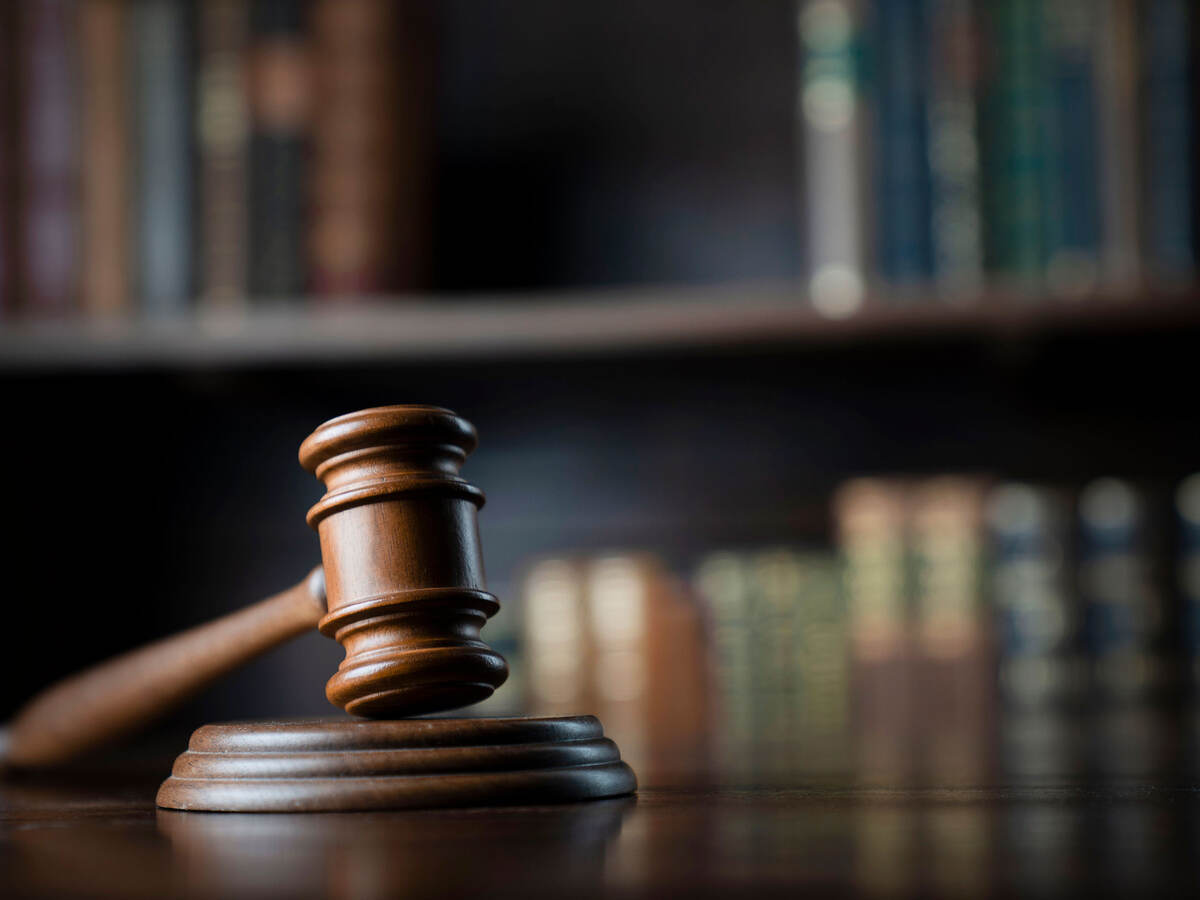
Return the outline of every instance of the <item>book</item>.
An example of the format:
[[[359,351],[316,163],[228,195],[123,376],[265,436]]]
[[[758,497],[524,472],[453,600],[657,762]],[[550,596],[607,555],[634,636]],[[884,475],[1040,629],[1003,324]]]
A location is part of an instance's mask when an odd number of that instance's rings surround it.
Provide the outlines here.
[[[990,562],[989,593],[998,628],[999,650],[999,684],[1002,698],[1014,707],[1066,709],[1078,704],[1082,694],[1083,617],[1072,583],[1067,561],[1072,554],[1070,506],[1066,497],[1050,488],[1015,482],[1002,484],[989,493],[986,504]]]
[[[632,766],[655,773],[658,780],[681,777],[701,766],[707,734],[707,696],[698,612],[657,558],[647,553],[601,553],[583,561],[590,666],[586,670],[596,711]]]
[[[953,302],[971,298],[983,287],[983,228],[978,103],[980,71],[979,27],[973,0],[928,0],[929,51],[924,68],[928,82],[928,149],[930,177],[930,222],[933,276],[942,297]]]
[[[248,289],[248,223],[247,214],[249,113],[245,88],[246,75],[245,58],[249,45],[249,13],[245,0],[201,0],[197,9],[197,54],[195,128],[198,143],[199,193],[197,228],[199,233],[197,274],[199,303],[210,309],[229,309],[244,303]]]
[[[424,202],[429,173],[425,109],[427,84],[420,67],[427,47],[411,4],[380,0],[318,0],[313,6],[312,48],[314,91],[319,100],[314,106],[311,139],[309,248],[312,288],[318,294],[343,297],[417,288],[420,284],[426,248]]]
[[[801,56],[800,84],[797,111],[803,170],[801,215],[808,256],[808,292],[815,309],[829,316],[846,316],[856,311],[865,299],[869,250],[864,174],[867,163],[866,121],[860,60],[863,11],[858,0],[806,0],[799,6],[798,21]]]
[[[590,705],[586,672],[590,664],[583,573],[577,561],[566,557],[549,557],[532,562],[521,580],[522,643],[525,666],[524,695],[534,715],[575,715]]]
[[[1100,33],[1097,51],[1098,79],[1100,175],[1099,180],[1103,224],[1101,262],[1103,279],[1111,288],[1123,289],[1135,286],[1141,276],[1141,185],[1140,128],[1137,100],[1139,77],[1138,29],[1136,0],[1098,0],[1092,6],[1092,15],[1096,16]]]
[[[81,223],[82,229],[81,310],[89,316],[108,316],[133,310],[129,269],[131,258],[129,201],[131,186],[130,110],[128,100],[127,44],[129,7],[121,0],[83,0],[78,4],[81,101],[82,160]]]
[[[78,76],[76,55],[77,23],[70,0],[33,0],[19,5],[19,75],[22,88],[19,163],[21,189],[19,203],[21,273],[19,279],[22,310],[35,317],[63,317],[77,308],[79,276],[79,171],[77,114],[78,104]]]
[[[0,8],[0,321],[13,315],[16,311],[19,289],[18,276],[20,253],[18,212],[19,204],[18,190],[19,184],[20,143],[19,137],[18,32],[19,14],[17,4],[1,3]]]
[[[1181,646],[1185,662],[1188,692],[1192,699],[1200,695],[1200,472],[1186,478],[1177,487],[1174,500],[1179,527],[1177,566],[1177,584],[1181,600]]]
[[[933,252],[928,115],[929,82],[924,64],[931,47],[925,0],[873,0],[872,30],[875,53],[875,155],[876,253],[879,275],[893,287],[927,284],[933,273]]]
[[[134,209],[136,243],[136,276],[140,302],[146,315],[176,315],[188,309],[193,293],[192,265],[193,251],[192,83],[191,78],[192,29],[190,4],[185,0],[142,0],[132,6],[135,148],[137,158]]]
[[[1041,6],[1036,0],[995,0],[984,7],[991,63],[985,76],[983,134],[985,153],[986,188],[985,213],[987,265],[999,282],[1019,288],[1040,287],[1045,255],[1045,187],[1047,160],[1045,50]]]
[[[838,550],[843,559],[857,766],[863,778],[893,781],[912,776],[915,767],[914,668],[911,597],[911,565],[908,538],[909,493],[904,481],[881,478],[855,478],[839,486],[833,498],[832,507]]]
[[[914,616],[916,714],[921,724],[918,739],[922,767],[928,775],[942,783],[977,783],[987,774],[992,756],[996,702],[990,611],[985,601],[983,567],[985,537],[983,523],[985,484],[982,478],[948,475],[915,482],[911,489],[909,526]]]
[[[850,686],[845,603],[839,560],[830,553],[777,547],[745,552],[722,551],[709,554],[697,565],[693,582],[707,630],[715,757],[716,766],[726,774],[747,777],[786,777],[797,772],[843,771],[846,767],[850,735]]]
[[[808,551],[795,554],[798,568],[795,599],[795,639],[793,649],[797,686],[797,728],[805,771],[844,771],[849,756],[851,733],[851,683],[847,605],[840,559],[835,554],[822,551]]]
[[[1195,159],[1196,154],[1194,81],[1195,69],[1192,33],[1197,16],[1195,5],[1187,0],[1150,0],[1139,7],[1143,47],[1140,101],[1143,120],[1143,157],[1144,211],[1143,247],[1149,274],[1161,282],[1188,283],[1195,277],[1196,238],[1193,203],[1196,190]]]
[[[1073,556],[1071,503],[1063,491],[1023,482],[1007,482],[989,491],[985,504],[989,556],[987,590],[996,625],[1000,711],[1000,760],[1008,773],[1023,776],[1058,776],[1078,769],[1083,743],[1076,716],[1085,694],[1083,618],[1068,562]]]
[[[710,554],[698,563],[692,582],[704,619],[707,636],[709,687],[714,700],[714,751],[717,765],[726,771],[736,771],[748,765],[748,748],[752,747],[755,737],[754,694],[752,667],[753,639],[750,627],[750,586],[748,569],[744,555],[733,552],[723,551]]]
[[[1141,704],[1162,698],[1170,682],[1171,664],[1168,652],[1169,610],[1157,564],[1160,549],[1147,494],[1121,479],[1101,478],[1085,486],[1079,498],[1079,587],[1084,610],[1093,699],[1098,704]]]
[[[1075,296],[1088,293],[1097,287],[1100,272],[1101,222],[1098,151],[1097,68],[1101,33],[1091,0],[1059,0],[1044,5],[1046,58],[1049,96],[1046,119],[1048,166],[1046,189],[1046,278],[1048,287],[1055,292]]]
[[[252,298],[296,298],[308,288],[307,248],[307,158],[312,96],[308,50],[307,5],[299,0],[253,0],[250,6],[251,40],[248,77],[251,120],[249,163],[248,287]]]

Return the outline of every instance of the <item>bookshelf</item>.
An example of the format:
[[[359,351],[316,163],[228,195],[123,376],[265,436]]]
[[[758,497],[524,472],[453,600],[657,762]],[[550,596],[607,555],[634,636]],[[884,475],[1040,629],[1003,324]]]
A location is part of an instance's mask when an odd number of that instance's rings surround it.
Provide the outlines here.
[[[1069,298],[995,291],[962,302],[906,303],[879,293],[854,315],[834,319],[814,311],[797,287],[779,283],[701,287],[667,286],[549,292],[504,296],[422,296],[384,297],[339,305],[337,301],[201,313],[183,317],[11,322],[0,328],[0,370],[115,369],[161,366],[185,369],[489,360],[540,360],[575,356],[654,355],[762,346],[799,352],[876,343],[949,342],[984,339],[1015,340],[1049,336],[1127,333],[1146,336],[1200,327],[1200,298],[1195,289],[1163,288]]]

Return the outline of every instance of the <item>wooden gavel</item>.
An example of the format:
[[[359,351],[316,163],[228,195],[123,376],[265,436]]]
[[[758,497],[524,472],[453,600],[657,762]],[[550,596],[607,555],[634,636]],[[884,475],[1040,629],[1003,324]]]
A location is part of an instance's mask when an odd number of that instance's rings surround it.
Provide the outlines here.
[[[327,699],[351,714],[373,718],[396,718],[456,708],[487,698],[507,677],[506,663],[480,637],[480,629],[500,605],[486,589],[476,518],[485,495],[457,474],[478,440],[471,424],[447,410],[430,406],[391,406],[364,410],[335,418],[318,427],[300,446],[300,463],[326,485],[327,493],[308,513],[308,522],[319,534],[323,565],[293,587],[243,610],[131,652],[54,685],[31,700],[5,728],[0,759],[12,766],[35,767],[57,764],[148,723],[222,675],[280,643],[316,627],[342,644],[347,656],[327,684]]]

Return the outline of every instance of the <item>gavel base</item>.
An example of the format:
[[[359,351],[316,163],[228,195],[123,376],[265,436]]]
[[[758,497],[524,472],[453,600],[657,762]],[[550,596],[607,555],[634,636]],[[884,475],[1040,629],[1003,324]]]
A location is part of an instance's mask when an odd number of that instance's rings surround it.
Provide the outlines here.
[[[203,726],[192,734],[188,749],[176,759],[171,776],[160,786],[156,804],[169,809],[240,812],[307,812],[536,804],[582,801],[630,794],[636,790],[636,778],[595,717],[447,719],[443,718],[373,721],[345,719],[256,721]]]

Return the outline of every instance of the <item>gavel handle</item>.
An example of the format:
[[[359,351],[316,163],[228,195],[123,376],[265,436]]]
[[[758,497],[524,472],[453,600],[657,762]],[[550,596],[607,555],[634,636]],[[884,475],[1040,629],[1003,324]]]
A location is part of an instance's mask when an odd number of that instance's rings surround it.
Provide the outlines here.
[[[165,713],[214,680],[278,644],[314,628],[326,610],[323,570],[318,566],[299,584],[249,607],[130,652],[68,678],[44,690],[23,707],[0,735],[0,764],[26,768],[52,766],[136,729]]]

